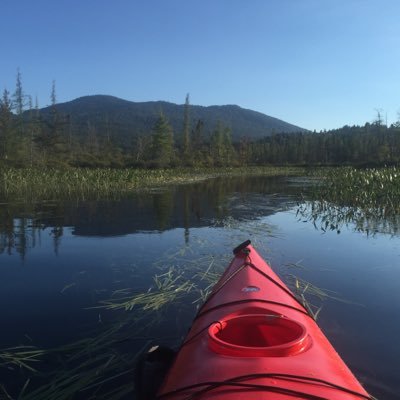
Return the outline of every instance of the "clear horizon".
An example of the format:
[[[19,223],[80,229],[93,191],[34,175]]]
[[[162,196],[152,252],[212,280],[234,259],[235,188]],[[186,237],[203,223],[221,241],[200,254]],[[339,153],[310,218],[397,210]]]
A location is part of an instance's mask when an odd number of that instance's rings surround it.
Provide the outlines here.
[[[105,94],[136,102],[155,101],[159,100],[182,104],[189,92],[192,104],[204,106],[233,104],[262,113],[310,130],[334,129],[347,125],[363,125],[374,120],[378,109],[390,125],[397,120],[400,107],[398,68],[400,61],[400,25],[397,20],[400,13],[400,2],[393,0],[340,0],[333,2],[283,0],[279,2],[256,0],[247,3],[237,0],[206,1],[199,3],[176,0],[129,1],[125,0],[88,2],[39,0],[35,2],[6,0],[2,5],[2,22],[0,32],[3,38],[3,56],[0,65],[0,90],[15,91],[17,68],[21,73],[24,92],[38,99],[40,108],[50,104],[52,80],[56,82],[57,102],[67,102],[86,95]]]

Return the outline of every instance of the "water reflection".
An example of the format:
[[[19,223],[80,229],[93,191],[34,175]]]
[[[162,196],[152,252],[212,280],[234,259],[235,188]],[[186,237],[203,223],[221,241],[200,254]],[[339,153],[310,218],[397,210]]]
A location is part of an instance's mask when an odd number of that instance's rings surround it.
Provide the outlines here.
[[[311,201],[306,201],[300,204],[297,209],[297,216],[303,220],[312,223],[317,230],[321,230],[322,232],[333,231],[340,234],[344,227],[348,228],[350,227],[356,231],[368,234],[368,236],[377,234],[379,233],[394,236],[399,236],[400,220],[400,215],[393,214],[384,216],[379,212],[372,209],[363,209],[354,207],[342,206],[323,200],[315,200]]]
[[[288,272],[320,288],[331,290],[350,303],[327,300],[318,316],[321,326],[357,375],[365,378],[372,392],[386,399],[393,399],[400,390],[397,379],[393,374],[400,356],[399,349],[390,345],[391,339],[400,335],[399,315],[400,293],[397,289],[400,276],[398,265],[400,242],[385,235],[361,235],[355,230],[398,234],[398,219],[383,220],[357,210],[343,207],[309,196],[306,202],[302,196],[311,187],[308,179],[261,178],[213,179],[206,182],[138,193],[118,199],[61,199],[50,201],[39,199],[29,202],[0,203],[0,309],[5,328],[0,334],[1,347],[25,344],[51,348],[85,338],[95,340],[104,329],[126,317],[131,323],[122,336],[113,337],[118,343],[98,349],[102,357],[122,345],[116,361],[134,361],[134,355],[150,337],[170,338],[171,342],[178,343],[189,327],[195,312],[194,298],[183,299],[158,313],[145,314],[138,323],[140,315],[121,311],[110,313],[91,308],[105,300],[129,293],[147,293],[154,283],[153,277],[172,269],[180,274],[186,271],[189,278],[199,271],[203,281],[195,282],[205,292],[210,283],[203,279],[210,267],[223,269],[229,261],[231,247],[250,237],[257,248],[282,277],[287,277]],[[17,397],[27,378],[17,370],[6,370],[7,374],[19,376],[15,391]],[[56,375],[60,353],[54,353],[55,361],[47,366]],[[143,328],[151,322],[158,326],[143,333]],[[331,229],[342,234],[326,235],[320,233]],[[298,209],[297,218],[310,223],[298,223],[294,215]],[[82,359],[84,363],[88,353],[81,352]],[[12,388],[12,379],[3,381]],[[123,369],[127,366],[122,363],[117,367]]]
[[[57,254],[61,245],[65,229],[69,229],[73,235],[90,237],[97,236],[103,237],[120,236],[140,232],[162,232],[177,228],[183,228],[185,243],[190,243],[190,229],[220,224],[230,218],[237,221],[252,220],[297,206],[297,215],[301,220],[312,223],[316,229],[325,232],[329,230],[340,233],[345,226],[370,235],[378,233],[393,235],[399,235],[400,215],[382,215],[370,209],[366,210],[339,205],[323,199],[313,198],[314,194],[309,190],[312,184],[311,180],[296,178],[241,177],[241,178],[219,178],[200,183],[136,193],[117,199],[99,200],[60,199],[51,201],[37,199],[33,202],[27,203],[21,201],[2,203],[0,207],[0,253],[19,254],[23,260],[31,248],[40,245],[43,231],[52,238],[53,250]],[[302,200],[306,192],[311,200]]]
[[[200,183],[137,193],[115,200],[87,200],[59,199],[59,201],[27,203],[20,202],[12,203],[3,203],[0,208],[0,253],[17,253],[24,259],[28,251],[38,245],[43,231],[49,232],[52,238],[54,252],[57,253],[62,242],[65,227],[69,228],[74,236],[100,236],[104,237],[125,235],[140,232],[160,232],[183,227],[186,244],[190,242],[190,228],[205,227],[230,217],[236,220],[249,220],[268,215],[293,206],[301,190],[299,186],[293,184],[285,190],[285,195],[277,194],[282,192],[282,185],[286,185],[284,178],[243,177],[241,178],[219,178]]]

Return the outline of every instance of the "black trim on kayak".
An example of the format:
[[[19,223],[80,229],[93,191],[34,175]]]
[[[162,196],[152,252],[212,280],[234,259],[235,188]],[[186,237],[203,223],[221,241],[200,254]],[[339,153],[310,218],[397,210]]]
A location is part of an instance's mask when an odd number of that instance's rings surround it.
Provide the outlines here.
[[[233,254],[236,255],[242,250],[248,247],[251,243],[251,241],[250,240],[246,240],[246,241],[242,243],[233,249]]]
[[[314,318],[309,312],[301,301],[285,286],[281,284],[267,274],[252,263],[250,256],[246,256],[250,261],[246,261],[237,269],[223,281],[215,291],[210,294],[207,300],[203,304],[198,312],[197,317],[196,315],[195,320],[200,316],[207,312],[206,311],[202,311],[212,298],[233,278],[243,269],[248,266],[250,267],[259,273],[265,278],[277,286],[283,291],[287,294],[299,304],[303,308],[300,310],[296,307],[286,305],[282,303],[277,303],[280,305],[286,306],[294,309],[301,312],[314,320]],[[264,301],[274,304],[274,302],[265,300]],[[258,301],[257,299],[253,301]]]
[[[248,302],[260,302],[266,304],[271,304],[286,307],[299,312],[312,318],[312,316],[305,310],[283,303],[268,300],[249,298],[251,299],[247,299],[237,300],[221,304],[210,308],[202,312],[199,312],[196,316],[194,320],[194,321],[200,318],[208,313],[221,308],[228,306],[247,303]]]
[[[191,390],[206,386],[203,388],[189,395],[184,400],[190,400],[202,395],[212,390],[227,386],[239,387],[244,389],[259,390],[273,392],[304,399],[311,400],[329,400],[329,398],[319,396],[282,387],[257,384],[243,383],[241,382],[247,380],[268,378],[307,383],[319,385],[353,395],[365,400],[377,400],[372,396],[363,394],[325,380],[311,377],[290,374],[272,373],[266,373],[262,374],[255,374],[239,376],[222,381],[212,381],[194,384],[179,388],[174,390],[157,396],[156,399],[163,399],[174,395],[178,395]]]
[[[191,337],[190,338],[185,340],[181,345],[179,351],[185,346],[190,343],[197,339],[202,333],[209,329],[210,326],[216,323],[220,323],[222,328],[222,325],[221,321],[214,321],[210,323],[210,324],[203,328]]]
[[[302,302],[284,285],[281,284],[272,278],[267,274],[256,266],[251,262],[250,263],[246,262],[246,264],[258,272],[264,277],[277,286],[292,298],[304,309],[307,314],[309,314],[308,310],[307,310]],[[313,318],[311,315],[310,316]]]
[[[243,304],[250,302],[260,302],[266,304],[271,304],[286,307],[299,312],[311,318],[313,317],[310,314],[303,310],[297,308],[293,306],[278,302],[261,299],[241,299],[243,300],[238,300],[221,304],[210,308],[202,312],[197,314],[193,321],[193,323],[198,319],[211,312],[224,307],[228,307],[232,305]],[[222,323],[219,321],[213,321],[208,325],[197,332],[194,335],[187,339],[181,344],[180,349],[181,349],[189,343],[193,342],[197,338],[213,324],[216,323]]]
[[[206,300],[199,309],[198,314],[201,313],[204,308],[219,291],[232,279],[241,271],[247,266],[247,263],[245,262],[230,275],[219,285],[219,282],[216,285]],[[229,267],[228,268],[233,264],[231,263]],[[217,287],[218,284],[219,286]]]

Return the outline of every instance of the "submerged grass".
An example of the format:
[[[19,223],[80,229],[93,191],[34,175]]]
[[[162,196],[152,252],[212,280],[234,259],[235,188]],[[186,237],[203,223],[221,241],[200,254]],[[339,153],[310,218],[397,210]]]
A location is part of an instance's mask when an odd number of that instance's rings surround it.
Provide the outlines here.
[[[100,292],[103,297],[96,306],[116,317],[107,324],[99,324],[98,329],[80,340],[57,348],[43,350],[27,347],[19,347],[0,351],[0,368],[15,368],[16,373],[21,372],[23,379],[17,394],[9,394],[4,386],[0,386],[0,393],[8,400],[31,400],[54,399],[66,400],[80,398],[108,400],[118,400],[132,397],[134,390],[133,376],[137,357],[150,343],[153,332],[151,328],[160,322],[165,324],[165,312],[172,307],[187,305],[194,314],[196,306],[203,302],[227,265],[229,256],[225,259],[211,252],[214,247],[205,241],[198,241],[192,236],[191,243],[197,247],[197,252],[189,245],[171,251],[160,258],[153,266],[157,272],[154,276],[149,289],[141,292],[134,292],[129,287],[125,288],[118,281],[118,289],[108,293]],[[311,299],[317,299],[321,302],[328,298],[334,298],[335,294],[318,288],[292,275],[298,294],[310,308],[317,319],[323,306],[317,307]],[[253,241],[259,249],[258,240],[272,233],[271,227],[263,224]],[[232,242],[237,242],[237,224],[232,220],[228,220],[223,228],[232,230]],[[73,283],[63,287],[62,293],[72,287]],[[180,343],[180,337],[173,337],[174,342]],[[206,256],[203,251],[199,253],[198,248],[207,249]],[[46,365],[52,366],[50,373]]]
[[[11,396],[3,385],[0,389],[7,400],[36,400],[49,399],[68,400],[76,398],[93,398],[105,400],[120,400],[132,397],[134,392],[134,372],[137,358],[151,343],[148,326],[164,320],[162,312],[174,304],[186,304],[194,306],[205,300],[213,286],[218,280],[228,261],[212,256],[202,256],[194,259],[189,246],[182,250],[174,251],[162,259],[172,258],[177,265],[166,267],[164,263],[155,267],[164,270],[153,277],[153,282],[149,290],[139,293],[133,293],[129,288],[114,290],[107,299],[100,301],[99,307],[120,316],[108,326],[104,326],[99,332],[70,344],[53,349],[41,350],[31,347],[17,347],[0,352],[0,367],[15,366],[26,370],[25,377],[19,393],[15,396]],[[323,306],[316,308],[309,298],[316,298],[322,302],[328,298],[338,299],[333,292],[321,289],[291,274],[292,281],[297,293],[316,320]],[[59,366],[49,373],[40,372],[40,368],[33,368],[33,363],[43,366],[39,361]],[[142,344],[142,350],[132,350],[134,340]]]
[[[143,326],[143,318],[126,313],[123,318],[98,332],[92,337],[87,337],[65,346],[39,351],[20,349],[11,349],[11,362],[26,369],[24,376],[28,376],[18,394],[13,396],[9,394],[4,386],[2,387],[3,393],[7,393],[7,398],[11,400],[33,400],[52,399],[69,400],[75,398],[92,398],[108,400],[118,400],[124,398],[134,390],[132,377],[136,362],[136,358],[139,353],[130,351],[126,344],[136,340],[139,342],[143,341],[143,337],[132,336],[132,332],[139,335],[138,327]],[[29,364],[34,361],[40,365],[40,369],[33,369]],[[45,372],[47,365],[57,366],[49,372]],[[21,357],[24,361],[21,366]],[[1,356],[5,351],[0,351]]]
[[[132,294],[130,289],[127,289],[114,291],[110,299],[108,300],[101,301],[99,308],[104,308],[110,310],[119,310],[132,311],[134,307],[138,307],[144,311],[156,311],[162,308],[162,307],[175,301],[189,293],[195,288],[195,284],[189,280],[185,280],[183,274],[177,273],[172,267],[168,272],[160,275],[155,275],[154,280],[154,286],[144,293]]]
[[[297,275],[290,273],[285,275],[285,280],[288,286],[304,306],[312,317],[317,321],[324,304],[328,300],[332,300],[347,304],[361,306],[361,304],[350,301],[340,296],[340,294],[332,290],[321,288],[301,278]],[[297,269],[306,270],[307,268],[300,262],[286,264],[286,267],[293,269]]]
[[[118,288],[100,301],[97,307],[116,316],[109,325],[99,324],[98,330],[71,344],[46,350],[23,346],[0,350],[0,368],[23,374],[24,379],[17,394],[9,394],[6,388],[0,384],[0,395],[9,400],[27,400],[89,398],[116,400],[131,397],[134,390],[133,375],[138,349],[149,345],[151,326],[163,321],[164,311],[174,304],[186,304],[193,309],[204,301],[227,264],[227,259],[222,259],[217,255],[201,256],[188,245],[165,254],[153,267],[158,269],[148,290],[136,292],[129,288]],[[50,170],[25,169],[19,170],[10,169],[0,171],[0,195],[4,198],[48,198],[57,197],[86,198],[92,196],[115,196],[119,193],[174,183],[184,183],[221,176],[254,175],[302,175],[305,170],[286,168],[230,168],[224,169],[133,170],[92,169]],[[400,186],[397,170],[363,172],[351,169],[326,172],[318,189],[323,206],[337,202],[341,208],[346,207],[358,210],[373,210],[384,197],[388,204],[382,212],[387,213],[400,207],[393,202]],[[276,229],[263,221],[247,222],[227,218],[216,221],[215,226],[232,232],[232,242],[238,243],[243,237],[250,237],[257,248],[261,249],[266,237],[278,236]],[[328,299],[343,301],[338,294],[318,287],[292,274],[287,281],[289,285],[309,310],[316,320],[319,316],[324,301]],[[373,200],[366,193],[371,189],[377,192]],[[76,284],[71,282],[62,289],[62,294]],[[48,373],[43,363],[56,367]],[[208,247],[208,242],[196,242],[196,246]],[[377,193],[382,190],[382,184],[387,190],[387,194]],[[328,217],[322,225],[331,224]],[[293,266],[300,267],[299,263]]]
[[[13,367],[15,374],[21,374],[22,381],[19,392],[10,394],[5,386],[0,386],[0,395],[9,400],[37,400],[50,399],[65,400],[85,398],[118,400],[132,397],[134,392],[134,374],[137,358],[152,342],[151,338],[154,331],[159,331],[157,323],[165,324],[165,313],[170,306],[186,303],[194,312],[195,305],[204,294],[208,287],[219,277],[218,270],[224,268],[216,262],[212,256],[194,258],[189,246],[185,246],[185,250],[180,249],[162,257],[159,263],[153,266],[161,271],[154,276],[150,289],[141,293],[134,292],[129,288],[120,288],[110,293],[108,298],[100,301],[97,307],[108,313],[114,317],[108,325],[102,323],[98,325],[98,330],[75,342],[55,348],[39,350],[32,347],[18,347],[0,350],[0,369]],[[179,334],[172,340],[178,344],[180,340]],[[49,372],[48,365],[54,366]],[[166,259],[170,265],[165,265]]]
[[[14,347],[8,348],[0,350],[0,368],[6,368],[11,369],[15,367],[21,369],[25,369],[33,372],[36,371],[33,367],[32,364],[39,362],[45,351],[32,346],[16,346]]]

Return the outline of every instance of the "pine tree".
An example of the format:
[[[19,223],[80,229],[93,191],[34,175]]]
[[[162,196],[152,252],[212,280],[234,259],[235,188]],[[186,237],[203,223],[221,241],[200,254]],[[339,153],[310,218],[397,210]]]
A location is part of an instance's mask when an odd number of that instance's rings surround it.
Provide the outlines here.
[[[210,153],[214,161],[218,165],[231,165],[233,158],[235,152],[232,144],[231,133],[230,128],[223,126],[222,122],[217,122],[216,128],[215,128],[211,137],[210,147],[211,145]]]
[[[197,122],[195,127],[192,132],[192,137],[191,141],[193,145],[193,148],[197,150],[201,148],[203,145],[203,137],[204,123],[200,118]]]
[[[66,127],[68,124],[68,119],[57,111],[55,82],[53,79],[50,95],[51,106],[50,111],[50,118],[45,120],[44,124],[40,124],[40,120],[38,117],[37,121],[40,125],[41,129],[39,129],[35,140],[37,144],[44,162],[57,165],[62,164],[68,159],[70,151],[65,132]]]
[[[9,158],[10,144],[13,132],[13,121],[12,106],[12,102],[10,98],[10,93],[5,89],[2,97],[0,101],[0,159],[5,161]]]
[[[57,136],[58,132],[59,119],[56,105],[57,103],[56,97],[56,93],[55,80],[53,80],[52,83],[52,87],[50,96],[51,104],[52,125],[52,130],[51,135],[52,133],[53,137]]]
[[[13,96],[14,100],[14,107],[17,117],[21,117],[24,110],[24,95],[22,87],[22,81],[21,74],[19,69],[17,69],[16,86],[16,88]]]
[[[23,115],[25,103],[25,97],[22,86],[22,79],[21,74],[19,69],[17,69],[16,83],[16,87],[15,91],[13,95],[13,108],[17,117],[16,122],[16,131],[19,136],[23,136],[24,132],[24,126]]]
[[[152,142],[150,152],[150,159],[156,166],[160,167],[164,167],[169,166],[173,162],[174,150],[173,135],[173,131],[168,121],[163,113],[161,112],[155,124],[153,129]]]
[[[206,149],[204,149],[204,141],[203,137],[204,123],[203,121],[199,119],[196,124],[194,129],[192,130],[191,143],[192,150],[191,153],[191,158],[195,163],[199,163],[204,164],[205,158]]]
[[[35,130],[36,126],[35,121],[35,111],[33,107],[32,98],[33,97],[29,96],[28,99],[29,118],[28,125],[28,130],[30,138],[29,143],[29,163],[32,168],[33,163],[34,151],[34,146]]]
[[[183,131],[183,155],[186,161],[189,156],[190,150],[190,131],[189,110],[190,105],[189,100],[189,94],[186,95],[186,96],[184,108]]]

